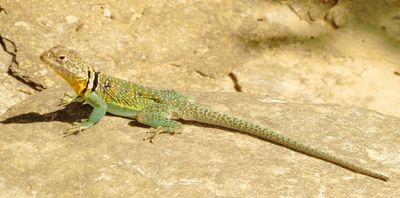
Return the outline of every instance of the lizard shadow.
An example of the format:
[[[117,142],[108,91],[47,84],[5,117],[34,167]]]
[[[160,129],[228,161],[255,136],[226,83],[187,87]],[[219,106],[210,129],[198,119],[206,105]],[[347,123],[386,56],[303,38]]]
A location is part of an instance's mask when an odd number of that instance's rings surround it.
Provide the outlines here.
[[[183,127],[186,125],[190,125],[202,128],[217,129],[233,133],[237,133],[253,137],[261,140],[270,142],[276,144],[276,143],[269,141],[264,138],[259,137],[255,135],[233,129],[228,128],[220,126],[209,124],[203,123],[196,121],[192,121],[180,119],[179,119],[175,121],[178,121],[184,125]],[[133,120],[127,124],[130,126],[135,127],[149,128],[149,126],[143,124],[136,121],[137,120]],[[176,134],[172,133],[169,135],[178,135],[180,134]],[[163,133],[159,134],[161,135],[165,134]]]
[[[62,109],[47,113],[42,114],[35,112],[30,112],[17,115],[6,118],[0,121],[1,124],[10,124],[17,123],[24,124],[40,122],[46,122],[57,121],[69,123],[73,123],[81,120],[88,117],[90,113],[92,108],[88,105],[82,105],[82,103],[74,102],[66,105]]]
[[[35,112],[30,112],[12,116],[0,121],[1,124],[11,124],[16,123],[25,124],[41,122],[51,122],[56,121],[68,123],[72,124],[72,123],[80,121],[87,118],[92,110],[93,109],[90,105],[77,102],[73,102],[64,106],[64,108],[51,112],[42,114]],[[252,136],[252,137],[266,141],[264,139],[257,136],[236,130],[224,127],[203,123],[195,121],[191,121],[179,119],[178,121],[184,125],[190,125],[204,128],[217,129],[223,130],[234,133],[238,133]],[[135,120],[131,120],[128,125],[133,127],[150,128],[147,125],[140,123]],[[111,116],[120,117],[118,116],[107,113],[107,116]],[[125,119],[130,119],[129,117]]]
[[[2,120],[0,120],[0,124],[26,124],[42,122],[51,122],[56,121],[68,123],[72,124],[79,121],[83,119],[87,119],[93,109],[90,105],[77,102],[73,102],[63,106],[64,108],[58,110],[43,114],[35,112],[29,112],[16,115],[8,117]],[[128,124],[130,126],[135,127],[150,128],[147,125],[140,123],[135,120],[131,120]],[[195,123],[199,126],[201,126],[201,123],[180,120],[183,124],[188,123]],[[114,115],[107,113],[107,116],[120,117],[122,116]],[[130,119],[129,117],[125,119]]]
[[[177,121],[184,125],[191,125],[199,127],[208,128],[220,129],[227,130],[234,132],[236,132],[238,131],[227,128],[214,125],[208,124],[203,123],[195,121],[191,121],[180,119],[179,119],[175,121]],[[138,122],[139,121],[133,120],[127,124],[130,126],[135,127],[151,128],[149,126]],[[115,115],[110,115],[113,116]]]

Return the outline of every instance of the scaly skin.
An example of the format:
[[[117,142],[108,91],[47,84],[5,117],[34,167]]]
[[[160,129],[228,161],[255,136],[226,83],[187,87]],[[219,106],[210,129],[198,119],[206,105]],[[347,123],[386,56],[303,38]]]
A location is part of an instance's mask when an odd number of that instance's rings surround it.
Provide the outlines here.
[[[171,133],[179,132],[183,125],[174,119],[192,120],[233,129],[263,138],[270,141],[307,155],[327,161],[340,166],[354,172],[369,176],[384,181],[388,181],[388,177],[322,151],[307,145],[298,142],[257,124],[234,117],[230,115],[208,109],[199,105],[192,101],[187,97],[173,90],[160,90],[146,87],[101,73],[95,71],[90,63],[86,62],[76,51],[60,46],[55,46],[41,55],[41,59],[52,68],[69,83],[79,97],[80,97],[94,108],[88,119],[76,125],[66,133],[69,134],[82,131],[92,126],[101,120],[107,112],[121,116],[135,119],[139,122],[152,127],[153,135],[150,139],[155,135],[162,132]]]

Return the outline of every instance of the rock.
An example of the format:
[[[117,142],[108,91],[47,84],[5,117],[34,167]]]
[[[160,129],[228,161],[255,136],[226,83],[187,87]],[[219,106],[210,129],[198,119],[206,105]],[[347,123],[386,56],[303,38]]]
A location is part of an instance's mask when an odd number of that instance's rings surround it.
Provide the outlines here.
[[[25,0],[2,2],[0,6],[0,39],[7,48],[0,51],[0,115],[9,107],[20,102],[34,93],[54,86],[60,80],[49,68],[40,62],[39,57],[43,51],[55,45],[61,44],[77,50],[101,70],[126,79],[148,85],[169,87],[183,90],[206,91],[240,91],[239,86],[246,93],[265,94],[295,102],[328,103],[336,103],[363,107],[389,115],[400,116],[400,110],[392,107],[400,105],[399,99],[400,78],[393,74],[400,62],[399,50],[400,30],[398,23],[400,6],[394,1],[356,0],[352,1],[320,0],[294,1],[263,1],[231,0],[221,1],[207,0],[203,1],[189,0],[174,1],[136,0],[123,3],[113,0],[102,3],[94,1],[69,1],[58,3],[47,0],[36,3]],[[330,20],[343,25],[338,29],[332,28]],[[337,89],[336,83],[346,86]],[[16,62],[11,61],[14,56]]]
[[[42,92],[13,107],[1,117],[0,134],[0,195],[7,197],[61,197],[117,197],[277,197],[281,196],[294,197],[399,197],[400,161],[397,155],[400,151],[400,120],[370,110],[346,106],[287,103],[283,101],[256,95],[236,93],[189,93],[193,98],[210,107],[254,121],[300,141],[323,149],[338,156],[390,176],[389,182],[385,182],[351,172],[333,164],[301,154],[263,140],[233,131],[192,122],[185,122],[184,133],[177,135],[158,135],[153,144],[142,140],[146,135],[147,128],[129,119],[107,115],[103,120],[92,128],[77,135],[62,137],[62,131],[67,129],[71,123],[87,116],[91,108],[86,105],[72,104],[65,107],[57,106],[64,92],[69,89],[62,85]]]

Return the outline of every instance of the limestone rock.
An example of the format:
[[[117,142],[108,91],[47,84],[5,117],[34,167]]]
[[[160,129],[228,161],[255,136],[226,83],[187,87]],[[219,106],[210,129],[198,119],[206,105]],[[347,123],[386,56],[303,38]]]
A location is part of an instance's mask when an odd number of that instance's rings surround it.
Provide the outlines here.
[[[351,172],[340,167],[290,150],[263,140],[233,131],[198,123],[186,122],[183,133],[179,135],[159,135],[153,144],[142,140],[146,135],[147,128],[128,119],[108,115],[99,123],[92,128],[79,134],[65,138],[61,134],[73,122],[85,117],[90,111],[90,107],[72,103],[65,108],[57,105],[67,87],[63,86],[42,92],[15,106],[1,117],[0,134],[0,194],[6,197],[46,197],[50,196],[81,197],[268,197],[286,196],[291,197],[395,197],[400,196],[399,185],[400,119],[360,108],[332,105],[297,104],[260,96],[236,93],[189,93],[193,98],[210,107],[254,121],[305,143],[319,147],[336,155],[390,176],[390,182],[384,182]]]

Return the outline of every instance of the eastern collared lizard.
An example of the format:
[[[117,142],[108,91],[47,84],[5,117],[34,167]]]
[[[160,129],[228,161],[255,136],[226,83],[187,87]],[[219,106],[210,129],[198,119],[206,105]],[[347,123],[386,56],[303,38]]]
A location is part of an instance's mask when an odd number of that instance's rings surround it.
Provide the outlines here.
[[[94,108],[88,119],[71,128],[67,133],[75,133],[89,128],[101,120],[107,112],[120,116],[136,119],[140,123],[151,126],[153,134],[150,138],[159,133],[178,133],[182,128],[182,124],[176,119],[191,120],[232,129],[247,133],[270,141],[307,155],[330,162],[354,172],[369,176],[384,181],[388,181],[388,177],[379,173],[367,169],[346,160],[337,157],[321,150],[304,144],[252,122],[210,109],[198,104],[190,99],[186,96],[174,90],[166,89],[156,89],[144,86],[105,74],[96,71],[92,65],[84,59],[75,51],[62,46],[56,46],[41,54],[41,60],[47,64],[69,83],[78,96]]]

